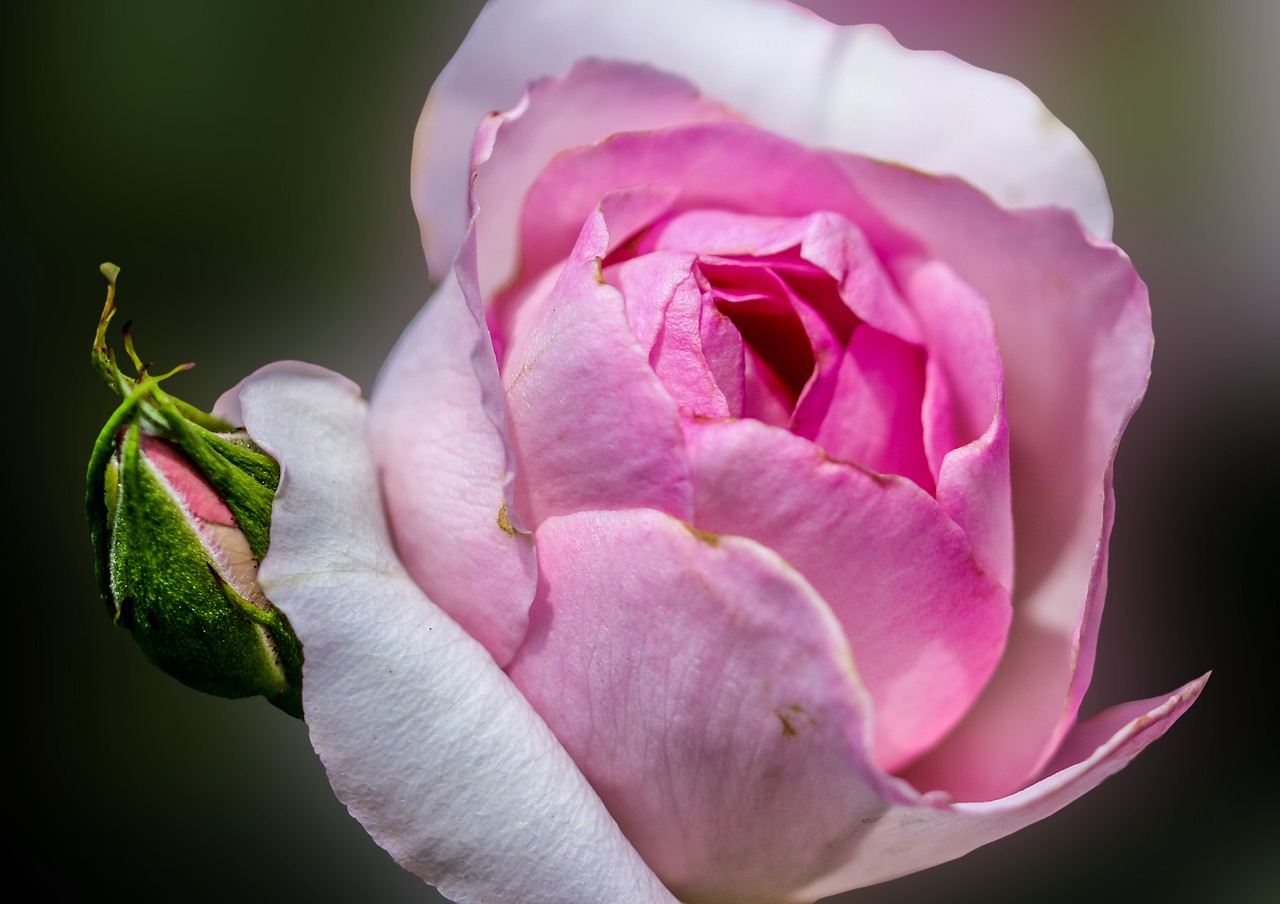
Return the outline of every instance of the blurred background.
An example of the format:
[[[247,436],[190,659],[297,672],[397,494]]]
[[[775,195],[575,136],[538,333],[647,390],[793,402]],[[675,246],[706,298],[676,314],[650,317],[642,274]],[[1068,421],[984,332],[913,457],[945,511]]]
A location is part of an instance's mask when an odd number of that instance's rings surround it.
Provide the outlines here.
[[[199,364],[170,388],[201,407],[258,366],[282,357],[309,360],[347,373],[367,390],[387,349],[430,291],[407,191],[411,135],[426,92],[481,4],[286,2],[8,2],[3,5],[4,138],[0,203],[7,342],[15,380],[6,457],[11,503],[4,554],[11,612],[4,668],[11,882],[75,900],[122,895],[135,902],[265,900],[425,902],[439,899],[374,845],[333,797],[301,725],[259,700],[235,702],[203,697],[153,669],[108,618],[98,597],[82,507],[84,469],[94,437],[115,403],[87,363],[105,287],[96,266],[106,259],[123,266],[118,299],[143,357],[165,369],[184,360]],[[908,47],[939,48],[1026,82],[1099,158],[1116,210],[1116,236],[1150,286],[1158,341],[1152,389],[1128,432],[1117,466],[1118,516],[1098,669],[1085,711],[1170,690],[1212,667],[1216,672],[1199,704],[1130,768],[1053,818],[950,864],[832,902],[1280,901],[1280,783],[1274,738],[1280,435],[1280,110],[1274,97],[1280,86],[1280,4],[1273,1],[857,0],[824,4],[835,16],[886,23]]]

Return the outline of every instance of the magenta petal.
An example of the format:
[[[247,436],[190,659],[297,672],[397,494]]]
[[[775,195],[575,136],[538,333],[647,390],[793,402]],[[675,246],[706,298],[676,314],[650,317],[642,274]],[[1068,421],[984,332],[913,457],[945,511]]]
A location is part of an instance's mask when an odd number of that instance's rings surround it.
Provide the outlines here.
[[[927,492],[934,493],[934,481],[925,456],[921,415],[925,391],[925,351],[866,324],[855,330],[844,352],[831,402],[814,440],[830,457],[857,464],[885,474],[896,474],[910,479]]]
[[[1011,614],[1007,591],[981,568],[965,535],[929,495],[906,479],[885,477],[826,458],[815,445],[780,430],[746,420],[729,423],[688,424],[686,430],[695,494],[696,526],[713,532],[748,537],[772,549],[799,571],[828,602],[848,637],[857,669],[875,705],[875,761],[890,772],[931,746],[959,720],[978,695],[999,660]]]
[[[384,520],[374,459],[365,443],[365,409],[357,387],[337,375],[295,365],[263,371],[244,382],[227,406],[240,408],[251,435],[282,464],[282,479],[273,509],[271,548],[259,571],[262,585],[289,618],[305,649],[303,701],[310,737],[338,797],[397,862],[433,884],[459,904],[595,904],[601,900],[674,904],[674,900],[634,851],[562,747],[484,649],[426,597],[399,564]]]
[[[621,293],[604,281],[599,264],[610,243],[605,213],[597,210],[584,226],[581,240],[545,302],[545,313],[508,351],[503,369],[512,439],[519,463],[515,489],[521,514],[534,527],[547,517],[587,509],[649,506],[686,519],[691,513],[691,493],[677,406],[650,367],[647,354],[631,331]]]
[[[991,684],[966,721],[908,776],[921,788],[944,788],[964,800],[992,799],[1022,786],[1044,767],[1073,723],[1090,676],[1106,583],[1106,552],[1112,517],[1111,468],[1119,436],[1147,386],[1152,341],[1146,290],[1126,256],[1113,246],[1088,238],[1071,212],[1049,209],[1011,213],[998,208],[976,190],[956,180],[937,179],[847,156],[842,164],[860,190],[920,242],[924,254],[944,261],[989,303],[1004,367],[1016,553],[1015,617],[1007,652]]]
[[[640,853],[683,901],[776,902],[835,866],[846,856],[850,828],[882,811],[886,794],[900,798],[906,791],[864,764],[868,736],[864,698],[838,624],[808,584],[779,557],[747,539],[710,535],[651,510],[584,513],[545,521],[536,532],[541,574],[530,636],[507,671],[578,763]]]
[[[522,640],[534,589],[536,568],[531,537],[517,530],[518,520],[510,507],[507,490],[511,469],[497,368],[488,334],[474,306],[469,305],[453,273],[402,336],[380,372],[373,392],[369,422],[370,442],[380,469],[387,510],[399,554],[407,569],[424,591],[504,664]]]
[[[980,803],[949,804],[942,798],[925,797],[915,806],[892,806],[866,828],[853,855],[843,867],[805,889],[796,899],[806,901],[891,879],[960,857],[973,849],[1010,834],[1058,811],[1128,765],[1143,749],[1163,735],[1197,698],[1207,679],[1207,675],[1167,695],[1116,707],[1079,726],[1063,748],[1072,755],[1055,761],[1051,770],[1029,787],[1001,799]]]

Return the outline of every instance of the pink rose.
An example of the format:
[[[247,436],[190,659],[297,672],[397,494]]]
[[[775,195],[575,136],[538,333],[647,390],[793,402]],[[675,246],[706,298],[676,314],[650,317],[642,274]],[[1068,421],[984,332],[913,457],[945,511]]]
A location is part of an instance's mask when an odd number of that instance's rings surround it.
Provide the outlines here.
[[[766,0],[673,0],[621,6],[577,0],[495,0],[434,88],[416,137],[413,188],[429,263],[442,284],[385,364],[367,417],[353,385],[286,365],[251,378],[221,406],[284,465],[261,583],[303,640],[305,716],[339,798],[397,860],[459,901],[805,901],[942,863],[1051,814],[1120,769],[1189,707],[1205,681],[1076,722],[1090,675],[1105,588],[1115,446],[1146,385],[1152,344],[1146,291],[1126,256],[1107,241],[1111,213],[1092,157],[1021,85],[942,55],[904,51],[876,27],[836,27],[797,7]]]

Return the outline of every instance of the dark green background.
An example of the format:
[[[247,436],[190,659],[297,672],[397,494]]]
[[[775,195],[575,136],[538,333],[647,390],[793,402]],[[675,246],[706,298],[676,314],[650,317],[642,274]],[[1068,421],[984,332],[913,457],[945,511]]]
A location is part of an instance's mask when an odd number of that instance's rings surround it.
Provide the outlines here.
[[[431,892],[374,846],[331,794],[301,726],[260,701],[230,702],[195,694],[151,668],[102,611],[82,514],[83,464],[114,399],[87,365],[104,287],[96,265],[110,259],[123,267],[119,301],[144,357],[164,368],[189,359],[200,365],[170,388],[202,406],[256,367],[281,357],[306,359],[347,373],[367,389],[385,352],[429,292],[406,188],[412,131],[429,86],[479,5],[202,2],[21,3],[4,4],[3,281],[9,388],[5,437],[7,633],[4,762],[11,884],[77,900],[120,895],[131,901],[430,901]],[[1166,691],[1212,667],[1217,672],[1200,704],[1133,767],[1060,815],[950,865],[848,897],[859,902],[1148,900],[1248,902],[1278,896],[1274,722],[1278,435],[1276,175],[1257,159],[1280,146],[1261,3],[972,3],[886,3],[865,2],[911,46],[939,46],[1027,81],[1097,154],[1112,190],[1119,240],[1152,288],[1158,347],[1152,391],[1130,430],[1118,464],[1119,512],[1097,678],[1086,709]]]

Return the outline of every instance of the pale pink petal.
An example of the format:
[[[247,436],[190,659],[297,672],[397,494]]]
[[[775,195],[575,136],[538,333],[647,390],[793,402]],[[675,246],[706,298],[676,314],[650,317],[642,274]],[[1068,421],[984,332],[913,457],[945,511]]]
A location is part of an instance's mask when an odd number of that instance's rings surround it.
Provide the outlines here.
[[[289,618],[305,650],[303,702],[310,735],[339,799],[394,858],[460,904],[594,904],[601,901],[675,903],[627,841],[559,743],[482,647],[425,596],[399,563],[384,521],[375,462],[366,444],[365,408],[357,387],[337,375],[293,367],[253,376],[240,386],[235,404],[254,439],[282,463],[282,479],[273,510],[272,545],[259,573],[264,589]]]
[[[658,252],[627,260],[605,271],[605,279],[622,293],[628,321],[642,348],[647,348],[649,364],[683,412],[704,417],[725,418],[741,412],[742,360],[741,339],[731,327],[726,331],[719,324],[728,320],[704,301],[703,293],[692,270],[695,257],[686,253]],[[737,402],[732,408],[704,350],[704,333],[715,339],[715,360]],[[737,365],[736,387],[732,375],[735,336]]]
[[[584,221],[598,211],[605,216],[608,229],[605,246],[599,250],[603,272],[608,280],[608,266],[605,259],[624,256],[619,246],[631,243],[636,235],[669,211],[680,195],[678,189],[668,186],[642,185],[606,190],[586,211],[578,223],[572,240],[579,238]],[[574,248],[571,243],[561,250],[563,254],[551,265],[545,267],[538,278],[514,285],[494,298],[485,298],[487,317],[495,344],[500,349],[499,360],[505,361],[507,348],[523,339],[541,320],[552,300],[551,293],[564,260]],[[627,315],[638,340],[644,348],[651,348],[661,321],[661,311],[643,298],[633,297],[628,306]]]
[[[965,535],[928,494],[906,479],[886,477],[825,458],[819,447],[783,431],[747,420],[728,423],[689,423],[686,432],[695,491],[695,525],[711,532],[749,537],[772,549],[799,571],[828,602],[849,640],[857,668],[875,706],[875,761],[888,770],[895,770],[937,741],[970,707],[998,662],[1011,615],[1007,591],[982,570]]]
[[[468,223],[464,196],[471,137],[482,115],[517,104],[528,80],[566,72],[576,59],[591,56],[647,63],[691,80],[704,94],[742,112],[760,125],[808,144],[867,154],[920,169],[960,175],[1011,208],[1056,204],[1076,210],[1095,236],[1109,236],[1111,214],[1097,165],[1076,137],[1050,114],[1028,89],[1011,79],[972,67],[942,53],[905,50],[876,26],[837,27],[804,10],[776,0],[651,0],[645,3],[614,4],[585,0],[496,0],[486,5],[463,45],[437,81],[423,111],[415,140],[413,193],[431,269],[444,272]],[[624,131],[629,125],[610,121],[611,130]]]
[[[380,372],[373,391],[370,418],[370,443],[379,465],[388,514],[399,554],[418,585],[504,665],[523,637],[536,578],[533,546],[529,535],[521,532],[508,489],[513,471],[494,352],[476,300],[469,302],[459,281],[462,270],[452,272],[402,336]]]
[[[1008,213],[959,180],[942,180],[848,156],[843,167],[863,193],[920,243],[922,256],[939,258],[989,302],[1004,367],[1016,553],[1015,618],[1008,651],[986,693],[961,727],[908,775],[921,788],[944,788],[967,800],[992,799],[1020,787],[1043,768],[1071,726],[1090,678],[1106,580],[1106,553],[1112,515],[1111,468],[1119,435],[1146,388],[1152,343],[1147,292],[1126,256],[1112,245],[1089,239],[1070,212],[1051,209]]]
[[[677,406],[649,365],[648,354],[631,331],[621,293],[604,281],[600,266],[610,242],[606,213],[598,209],[583,228],[581,240],[549,295],[542,318],[508,350],[503,370],[512,441],[519,462],[515,488],[518,512],[534,527],[547,517],[587,509],[649,506],[686,519],[691,514],[691,494]]]
[[[809,901],[835,893],[881,882],[954,859],[980,846],[1010,834],[1061,809],[1125,767],[1140,752],[1163,735],[1196,699],[1207,679],[1207,675],[1167,695],[1116,707],[1077,727],[1064,746],[1072,755],[1056,761],[1047,776],[1021,791],[991,802],[949,804],[942,798],[926,797],[914,806],[891,806],[877,819],[862,827],[862,835],[847,864],[797,894],[793,900]]]
[[[910,791],[863,764],[868,740],[866,704],[838,624],[810,586],[776,555],[747,539],[706,534],[654,511],[587,512],[546,521],[536,531],[541,575],[529,638],[508,673],[560,738],[648,863],[684,901],[774,902],[840,864],[860,818],[872,818],[885,806],[884,795],[907,800]]]
[[[486,298],[516,275],[521,255],[517,247],[521,211],[527,190],[541,170],[563,149],[598,142],[619,131],[656,129],[691,122],[738,118],[717,103],[701,96],[686,80],[646,67],[589,59],[579,61],[563,76],[564,68],[536,74],[543,77],[529,86],[525,95],[510,113],[492,115],[485,124],[485,136],[478,141],[473,161],[472,200],[483,213],[476,230],[481,292]],[[413,184],[433,177],[442,161],[433,156],[420,157],[415,148]],[[460,205],[464,180],[452,186]],[[443,272],[440,260],[430,257],[432,271]]]

